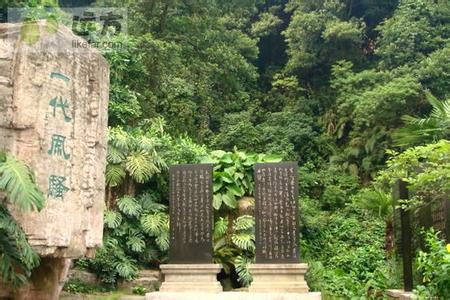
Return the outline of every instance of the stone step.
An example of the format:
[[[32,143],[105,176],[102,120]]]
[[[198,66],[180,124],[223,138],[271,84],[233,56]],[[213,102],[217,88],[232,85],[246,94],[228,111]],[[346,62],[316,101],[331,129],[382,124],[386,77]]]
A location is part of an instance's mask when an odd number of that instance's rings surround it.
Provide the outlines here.
[[[195,292],[154,292],[150,293],[147,293],[145,297],[146,300],[321,300],[321,292],[297,293],[260,293],[238,292],[207,293]]]
[[[145,296],[129,295],[124,295],[119,298],[119,300],[145,300]]]

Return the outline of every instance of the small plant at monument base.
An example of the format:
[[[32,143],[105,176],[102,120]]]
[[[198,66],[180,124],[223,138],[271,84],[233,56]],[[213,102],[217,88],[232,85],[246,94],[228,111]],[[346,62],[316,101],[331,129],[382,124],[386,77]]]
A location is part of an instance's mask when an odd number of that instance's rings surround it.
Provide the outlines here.
[[[78,279],[70,279],[64,286],[63,290],[70,293],[75,294],[91,294],[96,292],[103,291],[104,290],[101,290],[95,285],[84,282]]]
[[[147,288],[146,288],[142,285],[137,285],[132,288],[132,293],[138,295],[144,295],[148,292]]]

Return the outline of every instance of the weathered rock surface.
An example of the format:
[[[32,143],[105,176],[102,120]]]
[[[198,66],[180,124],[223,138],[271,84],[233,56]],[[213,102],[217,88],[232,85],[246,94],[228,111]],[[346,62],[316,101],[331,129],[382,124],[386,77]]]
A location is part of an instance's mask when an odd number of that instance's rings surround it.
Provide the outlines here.
[[[100,281],[96,275],[96,274],[86,271],[77,269],[70,269],[68,275],[67,280],[77,280],[88,284],[95,285],[99,284]]]
[[[138,274],[137,278],[131,281],[120,281],[118,284],[118,289],[124,291],[128,293],[132,293],[133,288],[137,286],[142,286],[146,288],[148,292],[156,291],[160,288],[162,281],[162,274],[160,270],[140,270]]]
[[[56,32],[49,32],[45,27],[45,23],[39,23],[40,37],[34,44],[27,43],[20,34],[22,24],[0,24],[0,149],[5,149],[25,161],[32,167],[38,184],[47,197],[46,207],[39,213],[22,213],[10,208],[11,212],[19,222],[27,234],[30,242],[40,255],[55,260],[55,266],[63,266],[56,260],[74,258],[84,255],[91,255],[102,242],[106,152],[107,138],[107,113],[109,86],[109,69],[106,61],[97,50],[89,49],[80,50],[72,48],[73,42],[79,40],[71,31],[61,25]],[[46,267],[51,268],[50,260]]]

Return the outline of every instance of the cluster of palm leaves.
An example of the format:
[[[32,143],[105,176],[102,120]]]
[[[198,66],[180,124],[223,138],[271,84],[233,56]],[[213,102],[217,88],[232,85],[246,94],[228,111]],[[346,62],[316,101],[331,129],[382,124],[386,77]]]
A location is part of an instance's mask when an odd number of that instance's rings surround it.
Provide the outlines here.
[[[432,109],[429,115],[423,118],[408,115],[402,116],[405,126],[396,130],[393,135],[396,144],[401,147],[409,147],[422,144],[436,142],[442,139],[450,139],[450,98],[444,101],[440,101],[429,92],[426,93],[428,102],[432,105]]]
[[[107,207],[104,217],[104,240],[103,247],[98,250],[96,259],[88,261],[89,268],[97,274],[106,285],[113,286],[120,278],[129,280],[136,276],[139,267],[153,263],[158,263],[166,259],[169,245],[169,227],[168,206],[158,202],[160,197],[157,190],[146,190],[144,184],[149,182],[155,175],[167,170],[167,164],[160,154],[164,143],[164,135],[163,130],[156,121],[148,130],[136,130],[128,131],[120,127],[110,128],[108,135],[108,146],[106,176],[107,190],[106,200]]]
[[[167,258],[167,251],[169,247],[169,223],[168,206],[157,202],[157,195],[150,193],[144,193],[137,197],[126,195],[116,200],[117,205],[116,209],[109,209],[105,211],[104,219],[105,229],[104,235],[105,235],[103,247],[97,251],[97,258],[89,263],[90,267],[99,276],[103,283],[113,286],[119,278],[129,280],[135,277],[140,266],[149,264],[152,262],[164,262]]]
[[[143,267],[156,266],[167,259],[167,254],[169,246],[169,222],[167,192],[167,165],[179,163],[195,163],[206,153],[206,149],[193,143],[189,138],[183,137],[175,139],[164,131],[165,124],[163,119],[157,118],[137,129],[128,129],[120,127],[110,128],[108,135],[108,146],[106,176],[107,189],[106,194],[106,209],[104,217],[104,240],[103,247],[98,250],[95,259],[87,261],[88,269],[95,272],[105,284],[111,287],[120,279],[128,280],[136,276],[138,269]]]
[[[252,277],[248,269],[248,265],[254,261],[255,241],[255,234],[254,229],[255,221],[253,216],[247,215],[242,215],[233,221],[231,227],[228,219],[221,217],[215,222],[213,235],[214,239],[214,260],[223,266],[225,273],[230,274],[232,266],[234,267],[238,277],[238,279],[242,285],[247,286],[251,283]]]
[[[39,265],[39,258],[29,244],[25,234],[14,218],[7,209],[8,204],[17,208],[23,211],[41,210],[44,206],[46,199],[36,184],[31,171],[27,165],[10,155],[0,151],[0,257],[0,278],[2,282],[16,286],[24,283],[31,274],[32,269]]]
[[[255,163],[262,162],[277,162],[281,160],[280,157],[261,154],[250,154],[234,149],[233,153],[219,150],[211,152],[209,157],[205,160],[214,163],[213,184],[214,197],[213,200],[213,207],[215,211],[214,242],[214,261],[222,265],[226,274],[230,276],[231,272],[236,272],[240,285],[247,286],[252,282],[252,277],[248,269],[248,265],[254,261],[255,253],[255,244],[254,217],[239,210],[238,203],[244,196],[253,196],[254,190],[253,167]]]

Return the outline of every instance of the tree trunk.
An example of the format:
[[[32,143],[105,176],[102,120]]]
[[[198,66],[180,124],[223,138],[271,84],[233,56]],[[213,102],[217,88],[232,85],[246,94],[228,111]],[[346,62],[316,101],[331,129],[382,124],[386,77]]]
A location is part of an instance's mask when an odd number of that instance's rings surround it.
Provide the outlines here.
[[[385,242],[385,244],[386,254],[387,258],[391,258],[394,250],[394,228],[393,221],[392,219],[388,219],[386,222]]]

